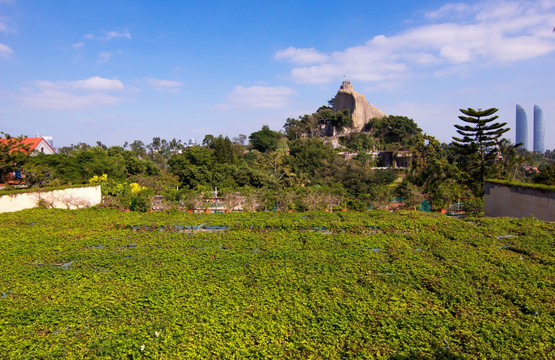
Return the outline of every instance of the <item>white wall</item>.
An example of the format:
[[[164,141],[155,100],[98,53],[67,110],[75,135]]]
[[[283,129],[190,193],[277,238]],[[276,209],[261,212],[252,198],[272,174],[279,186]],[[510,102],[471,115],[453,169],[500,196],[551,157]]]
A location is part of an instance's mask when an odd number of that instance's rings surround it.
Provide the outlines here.
[[[13,212],[36,207],[40,199],[49,207],[55,208],[72,209],[94,206],[100,204],[102,199],[100,185],[76,188],[72,188],[42,192],[25,193],[9,195],[4,195],[0,197],[0,213],[7,212]]]

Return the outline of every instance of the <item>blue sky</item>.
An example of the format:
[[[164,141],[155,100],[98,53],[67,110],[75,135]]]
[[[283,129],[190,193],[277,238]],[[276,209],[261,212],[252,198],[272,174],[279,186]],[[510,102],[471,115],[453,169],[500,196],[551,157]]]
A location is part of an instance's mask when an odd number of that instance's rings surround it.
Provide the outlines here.
[[[506,0],[449,2],[436,0],[408,1],[195,1],[59,1],[0,0],[0,130],[12,134],[53,136],[56,147],[80,142],[116,145],[139,140],[149,143],[153,137],[202,140],[205,134],[236,136],[241,133],[248,135],[266,124],[279,131],[287,118],[313,112],[335,95],[343,78],[351,80],[356,90],[365,95],[370,103],[391,115],[403,115],[414,119],[425,132],[447,143],[456,135],[453,125],[458,122],[459,108],[499,108],[500,120],[508,122],[511,129],[507,137],[514,141],[515,107],[518,102],[528,113],[530,145],[532,141],[533,105],[537,104],[543,108],[546,122],[546,148],[555,149],[555,0],[510,1]]]

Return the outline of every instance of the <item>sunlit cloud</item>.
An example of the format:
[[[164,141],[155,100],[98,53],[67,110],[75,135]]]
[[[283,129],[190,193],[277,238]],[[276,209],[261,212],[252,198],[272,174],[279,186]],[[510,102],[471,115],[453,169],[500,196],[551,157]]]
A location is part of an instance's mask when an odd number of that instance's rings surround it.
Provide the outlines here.
[[[23,103],[28,106],[35,108],[49,109],[54,110],[65,110],[91,108],[102,106],[114,105],[124,100],[121,98],[102,93],[85,94],[83,95],[63,91],[49,90],[38,92],[23,98]]]
[[[102,78],[98,76],[94,76],[84,80],[70,81],[60,81],[56,82],[44,81],[35,81],[34,84],[37,88],[42,89],[69,89],[92,90],[120,90],[124,88],[123,84],[120,80],[114,79],[110,79]]]
[[[0,43],[0,57],[4,57],[4,58],[13,53],[13,50],[8,46],[4,44]]]
[[[105,63],[109,62],[112,56],[111,52],[105,51],[100,51],[98,56],[97,63]]]
[[[443,19],[447,17],[456,18],[463,15],[471,13],[473,10],[474,6],[466,3],[450,3],[442,6],[439,9],[426,13],[426,17],[432,19]]]
[[[256,86],[248,87],[236,86],[228,95],[229,102],[233,105],[248,108],[281,108],[285,106],[290,102],[290,98],[297,92],[291,88],[283,87],[278,87]],[[219,108],[225,108],[225,106],[220,105]]]
[[[470,66],[490,66],[542,56],[555,50],[555,38],[552,34],[553,22],[555,15],[555,1],[550,0],[516,2],[510,1],[491,1],[472,5],[462,4],[448,4],[426,15],[427,19],[433,20],[449,18],[451,22],[442,22],[423,25],[392,36],[378,35],[363,44],[327,54],[322,53],[313,48],[307,49],[297,49],[292,47],[276,52],[274,58],[289,60],[292,64],[301,65],[292,68],[289,76],[295,81],[301,83],[328,83],[347,75],[350,79],[365,82],[379,82],[402,78],[413,72],[431,75],[439,72],[448,73],[449,69],[464,64]]]
[[[127,30],[125,30],[121,32],[115,31],[105,31],[104,30],[103,35],[99,35],[87,34],[84,37],[85,39],[90,40],[100,40],[104,41],[121,38],[127,39],[131,39],[132,38],[130,32]]]
[[[104,93],[106,91],[122,90],[124,86],[122,82],[116,79],[107,79],[96,76],[83,80],[50,82],[52,81],[36,81],[32,83],[32,87],[24,90],[24,95],[22,99],[24,105],[35,108],[64,110],[73,109],[93,108],[97,107],[115,105],[125,99]]]
[[[9,28],[5,19],[1,17],[0,18],[0,32],[7,33],[9,32]]]
[[[183,83],[178,81],[168,80],[162,80],[151,78],[150,78],[145,81],[157,91],[162,92],[170,92],[168,93],[178,92],[180,87],[184,84]]]
[[[313,48],[297,49],[293,47],[289,47],[288,49],[282,50],[277,51],[274,57],[276,59],[289,59],[291,62],[299,64],[312,64],[325,62],[329,59],[328,55],[321,53],[317,51]]]

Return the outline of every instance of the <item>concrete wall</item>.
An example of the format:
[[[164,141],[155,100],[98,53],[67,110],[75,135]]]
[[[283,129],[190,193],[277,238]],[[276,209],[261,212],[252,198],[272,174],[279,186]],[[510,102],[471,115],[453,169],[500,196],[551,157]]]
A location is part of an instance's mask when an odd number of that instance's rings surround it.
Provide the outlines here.
[[[555,192],[548,192],[536,189],[504,185],[486,182],[485,185],[485,208],[484,210],[485,216],[498,217],[534,217],[541,220],[548,221],[555,221]]]
[[[49,207],[68,209],[74,209],[92,206],[100,204],[102,199],[100,185],[92,186],[76,188],[72,188],[42,192],[25,193],[9,195],[4,195],[0,197],[0,213],[7,212],[13,212],[36,207],[40,199]]]

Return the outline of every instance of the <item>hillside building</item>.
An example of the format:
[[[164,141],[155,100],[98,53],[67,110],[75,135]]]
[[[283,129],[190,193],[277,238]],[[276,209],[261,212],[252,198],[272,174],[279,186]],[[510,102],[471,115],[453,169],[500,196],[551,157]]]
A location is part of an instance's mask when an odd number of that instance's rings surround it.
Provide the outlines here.
[[[57,152],[52,145],[52,137],[33,137],[31,138],[22,138],[19,142],[27,147],[31,156],[41,153],[46,154],[54,154]],[[0,143],[6,144],[8,140],[6,139],[0,139]]]

